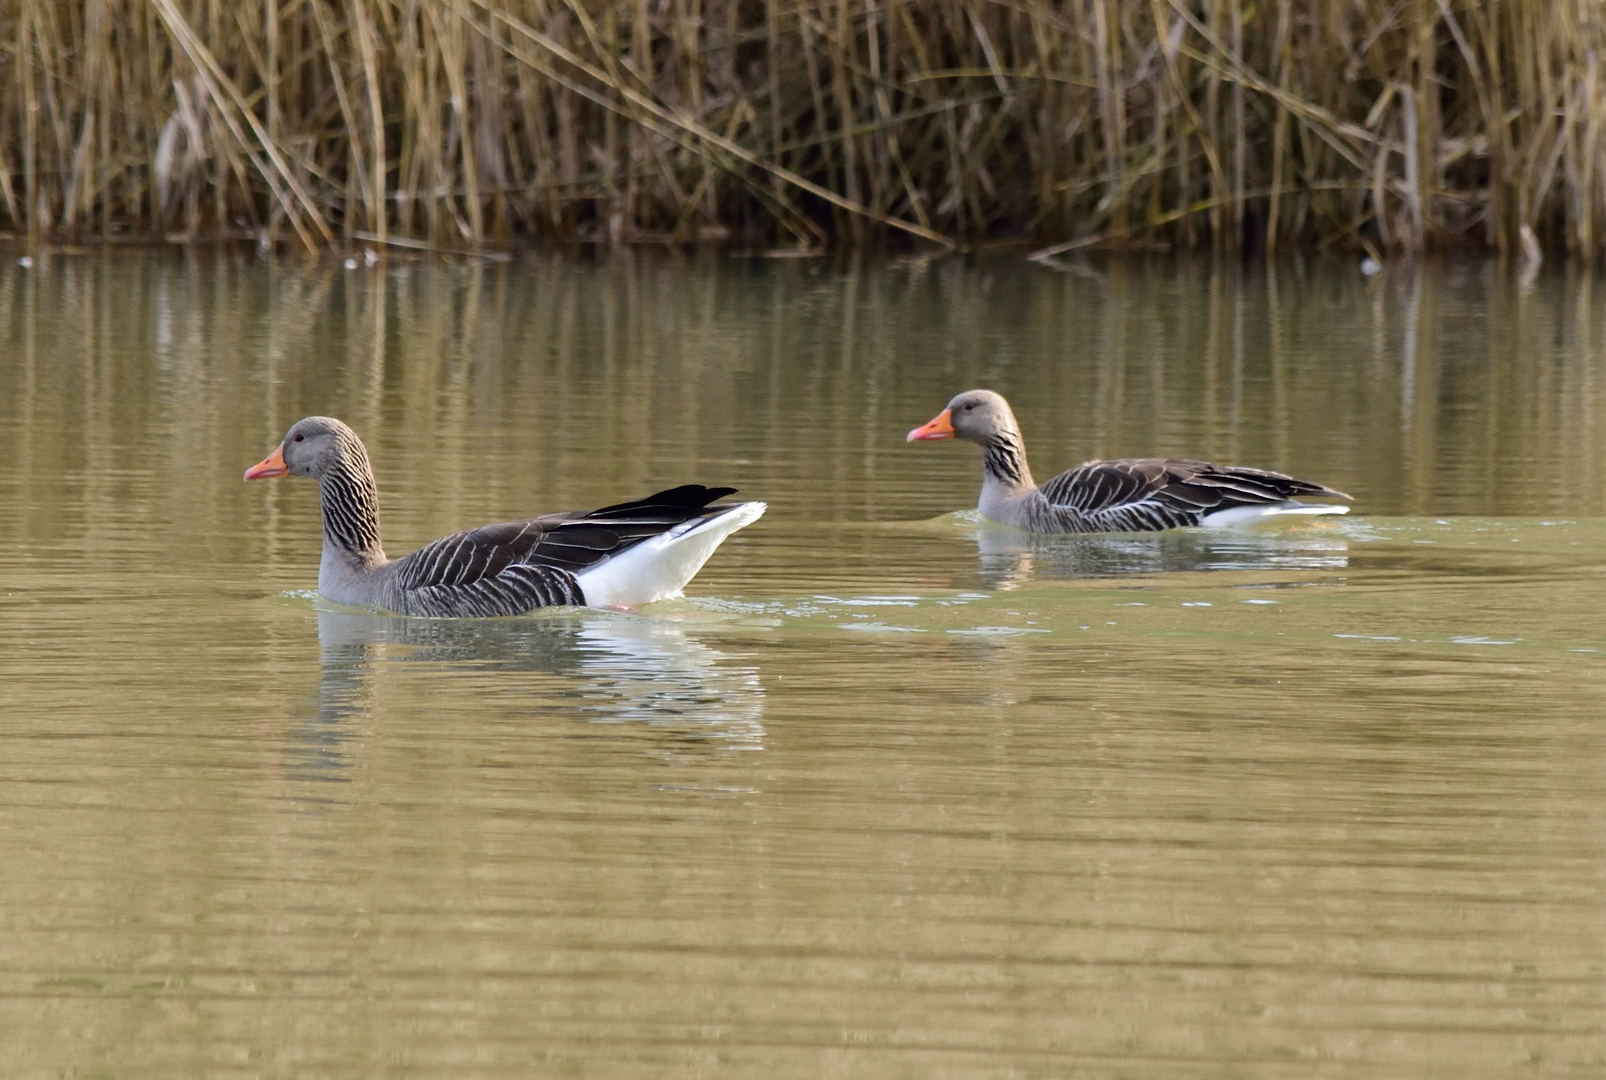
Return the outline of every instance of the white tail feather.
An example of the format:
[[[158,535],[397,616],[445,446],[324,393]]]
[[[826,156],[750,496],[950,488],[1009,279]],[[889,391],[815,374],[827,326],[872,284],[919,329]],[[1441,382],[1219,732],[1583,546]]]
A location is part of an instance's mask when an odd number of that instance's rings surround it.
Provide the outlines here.
[[[765,511],[766,503],[746,501],[711,519],[695,519],[643,542],[576,575],[589,607],[634,607],[678,596],[727,536],[759,519]]]
[[[1291,501],[1280,504],[1257,506],[1241,506],[1209,514],[1202,518],[1200,524],[1205,527],[1225,528],[1249,525],[1271,518],[1287,515],[1340,515],[1349,513],[1350,507],[1336,504],[1309,504]]]

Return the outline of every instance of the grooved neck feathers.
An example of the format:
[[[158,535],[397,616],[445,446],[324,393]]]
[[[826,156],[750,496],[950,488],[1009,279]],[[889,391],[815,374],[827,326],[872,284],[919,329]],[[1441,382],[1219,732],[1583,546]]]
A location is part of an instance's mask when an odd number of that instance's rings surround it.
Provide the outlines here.
[[[359,440],[340,432],[337,436],[336,451],[319,482],[324,531],[327,542],[353,555],[366,564],[375,565],[386,562],[381,543],[376,483],[365,449]]]
[[[984,471],[987,477],[1013,488],[1033,486],[1029,468],[1026,459],[1023,441],[1018,431],[1011,427],[994,432],[982,443]]]

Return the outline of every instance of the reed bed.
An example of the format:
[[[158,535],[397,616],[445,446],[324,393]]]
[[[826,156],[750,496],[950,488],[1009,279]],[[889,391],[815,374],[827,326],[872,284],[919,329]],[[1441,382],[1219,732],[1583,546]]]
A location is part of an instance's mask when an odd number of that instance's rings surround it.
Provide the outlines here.
[[[5,0],[0,10],[0,213],[30,242],[98,237],[243,235],[315,248],[366,243],[488,244],[519,234],[611,242],[723,239],[805,250],[895,236],[947,247],[1027,239],[1044,245],[1040,258],[1097,245],[1269,250],[1324,242],[1410,251],[1467,244],[1510,250],[1526,242],[1593,255],[1606,210],[1606,77],[1599,69],[1606,18],[1593,0],[633,0],[55,0]]]

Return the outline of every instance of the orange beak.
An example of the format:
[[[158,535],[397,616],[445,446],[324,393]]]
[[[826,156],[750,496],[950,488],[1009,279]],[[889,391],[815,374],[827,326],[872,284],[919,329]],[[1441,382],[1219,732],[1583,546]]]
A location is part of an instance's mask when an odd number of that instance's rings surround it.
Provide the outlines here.
[[[248,481],[289,475],[290,471],[284,459],[284,447],[282,442],[269,457],[246,471],[243,478]]]
[[[924,426],[911,430],[908,434],[906,441],[949,439],[955,437],[955,431],[952,425],[950,410],[945,409]]]

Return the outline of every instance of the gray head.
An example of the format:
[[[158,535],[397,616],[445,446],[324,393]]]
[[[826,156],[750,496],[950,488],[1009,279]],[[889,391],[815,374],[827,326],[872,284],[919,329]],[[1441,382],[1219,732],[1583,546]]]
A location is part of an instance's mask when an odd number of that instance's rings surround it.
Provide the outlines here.
[[[245,479],[250,480],[292,475],[307,477],[320,481],[333,469],[363,472],[369,469],[367,456],[361,440],[350,428],[338,419],[320,416],[311,416],[298,421],[290,428],[281,444],[272,455],[246,472]]]
[[[1009,404],[1001,395],[989,390],[978,389],[964,392],[955,396],[943,411],[925,425],[909,432],[907,441],[959,438],[985,445],[995,441],[1002,433],[1018,438],[1018,428]]]

